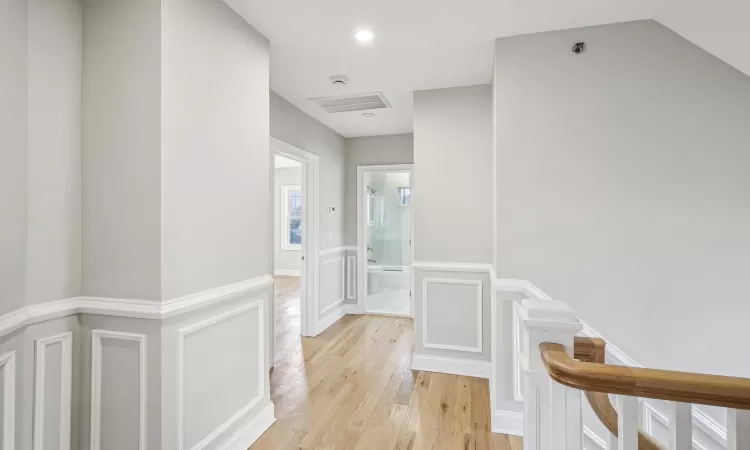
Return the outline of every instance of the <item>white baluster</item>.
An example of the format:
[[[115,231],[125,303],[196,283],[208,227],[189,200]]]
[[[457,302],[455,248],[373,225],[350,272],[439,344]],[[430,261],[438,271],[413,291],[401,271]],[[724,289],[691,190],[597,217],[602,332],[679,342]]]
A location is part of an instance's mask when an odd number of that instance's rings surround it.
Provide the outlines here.
[[[673,402],[669,402],[669,413],[668,417],[669,423],[669,450],[692,450],[692,405],[688,403]]]
[[[556,450],[582,450],[582,439],[583,428],[582,424],[581,391],[560,384],[550,379],[550,436]]]
[[[618,425],[618,450],[638,450],[638,403],[636,397],[621,395],[617,395]]]
[[[564,447],[580,450],[582,428],[580,424],[580,392],[577,399],[568,397],[563,386],[553,386],[544,366],[539,347],[541,343],[555,343],[563,345],[572,357],[575,334],[583,327],[577,320],[574,313],[563,303],[550,300],[531,300],[525,299],[519,309],[519,316],[523,330],[523,347],[520,359],[524,372],[524,450],[558,450],[563,442],[579,443],[577,447]],[[567,437],[568,430],[577,419],[578,423],[570,438]],[[553,401],[551,397],[553,390],[558,400],[554,402],[557,411],[553,411]],[[565,417],[572,413],[569,426]],[[559,430],[560,435],[552,434],[552,430]]]
[[[727,408],[727,450],[750,450],[750,411],[744,410],[739,410]]]
[[[608,450],[617,450],[618,446],[618,438],[613,433],[609,432],[608,433],[609,438],[608,443]]]

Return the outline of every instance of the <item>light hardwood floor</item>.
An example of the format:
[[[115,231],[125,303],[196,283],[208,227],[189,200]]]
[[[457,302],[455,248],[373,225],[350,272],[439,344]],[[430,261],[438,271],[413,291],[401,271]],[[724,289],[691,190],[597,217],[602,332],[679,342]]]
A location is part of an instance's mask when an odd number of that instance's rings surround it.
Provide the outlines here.
[[[487,380],[410,370],[413,335],[412,320],[380,316],[346,316],[316,338],[299,338],[299,278],[278,278],[277,282],[276,315],[276,365],[271,377],[271,389],[277,421],[250,449],[255,450],[290,449],[333,450],[347,449],[364,450],[408,449],[415,450],[439,449],[444,450],[520,450],[523,446],[520,438],[494,434],[489,431],[489,397]]]

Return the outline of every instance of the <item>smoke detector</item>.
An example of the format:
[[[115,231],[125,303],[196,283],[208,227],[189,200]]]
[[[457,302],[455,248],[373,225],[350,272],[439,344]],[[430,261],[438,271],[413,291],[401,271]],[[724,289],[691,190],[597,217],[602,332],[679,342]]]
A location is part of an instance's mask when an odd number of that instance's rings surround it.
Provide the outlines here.
[[[335,86],[343,86],[347,84],[349,80],[347,76],[345,75],[335,75],[330,77],[330,79],[331,83]]]

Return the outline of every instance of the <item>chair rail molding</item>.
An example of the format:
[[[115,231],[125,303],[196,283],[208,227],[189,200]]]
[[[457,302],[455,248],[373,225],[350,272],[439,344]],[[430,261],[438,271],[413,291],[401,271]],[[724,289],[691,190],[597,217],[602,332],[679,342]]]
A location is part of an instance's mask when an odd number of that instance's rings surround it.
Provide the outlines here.
[[[0,316],[0,337],[32,324],[81,313],[144,319],[163,320],[229,300],[245,294],[270,287],[273,283],[273,278],[268,274],[165,301],[82,296],[50,301],[20,308]]]
[[[184,388],[185,372],[185,351],[186,337],[201,330],[214,326],[229,319],[254,310],[258,310],[258,355],[262,356],[265,352],[265,317],[263,305],[263,300],[257,300],[253,302],[199,321],[178,329],[178,365],[177,414],[178,450],[184,450],[185,428]],[[199,442],[191,447],[190,450],[201,450],[209,446],[229,428],[247,415],[248,412],[264,398],[264,377],[265,365],[262,358],[258,363],[258,378],[257,395]]]
[[[59,450],[70,450],[71,429],[72,373],[73,359],[72,350],[73,335],[71,331],[35,340],[35,361],[33,424],[33,450],[44,450],[44,436],[45,426],[44,419],[46,407],[46,382],[47,376],[46,353],[47,347],[59,343],[61,347],[60,380],[60,403],[59,408],[60,412],[59,435],[60,445]]]
[[[99,329],[94,329],[91,333],[92,344],[91,367],[91,406],[90,429],[90,450],[102,450],[101,443],[101,414],[102,400],[101,396],[102,380],[102,341],[106,339],[132,341],[139,343],[139,450],[147,450],[146,435],[147,420],[146,416],[147,400],[147,335],[141,334]]]
[[[4,353],[0,358],[0,368],[3,372],[3,383],[2,387],[3,393],[3,421],[2,450],[15,450],[16,396],[16,350]]]

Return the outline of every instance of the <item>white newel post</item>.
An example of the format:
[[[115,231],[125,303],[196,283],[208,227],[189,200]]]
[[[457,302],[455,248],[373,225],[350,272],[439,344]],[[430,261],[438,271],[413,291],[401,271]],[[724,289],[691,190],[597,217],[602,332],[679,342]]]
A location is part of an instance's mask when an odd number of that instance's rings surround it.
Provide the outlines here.
[[[521,362],[524,372],[524,450],[582,450],[581,392],[554,382],[548,375],[543,363],[539,347],[541,343],[555,343],[563,345],[572,358],[573,354],[574,336],[583,328],[573,312],[565,303],[549,300],[535,300],[525,299],[519,309],[519,313],[523,335]]]

